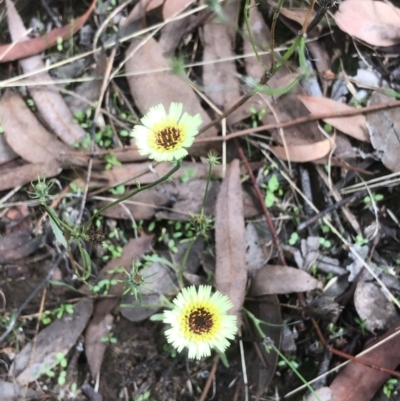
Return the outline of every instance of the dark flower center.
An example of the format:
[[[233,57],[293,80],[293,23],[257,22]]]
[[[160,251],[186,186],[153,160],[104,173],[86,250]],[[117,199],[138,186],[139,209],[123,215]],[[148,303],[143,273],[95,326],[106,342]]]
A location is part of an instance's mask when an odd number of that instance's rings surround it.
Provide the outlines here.
[[[205,309],[200,307],[191,312],[188,318],[188,322],[190,331],[195,334],[199,335],[210,332],[211,328],[212,328],[214,323],[213,321],[213,317],[211,313]]]
[[[181,130],[175,127],[167,127],[162,130],[156,133],[156,144],[166,150],[168,150],[175,147],[180,141],[181,137]]]

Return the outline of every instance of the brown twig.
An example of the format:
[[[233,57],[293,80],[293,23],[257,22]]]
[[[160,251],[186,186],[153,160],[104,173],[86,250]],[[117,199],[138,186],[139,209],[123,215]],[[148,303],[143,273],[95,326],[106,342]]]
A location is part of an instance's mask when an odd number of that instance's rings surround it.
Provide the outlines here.
[[[208,392],[210,388],[215,375],[219,360],[219,355],[216,355],[214,359],[212,368],[209,375],[207,379],[207,381],[204,387],[201,395],[199,399],[199,401],[205,401],[207,397]]]
[[[250,166],[242,148],[238,140],[235,140],[235,144],[238,151],[240,157],[245,166],[247,172],[253,185],[256,192],[257,197],[261,206],[273,239],[274,244],[278,251],[279,257],[283,265],[287,265],[280,245],[280,241],[273,222],[270,214],[266,205],[265,206],[264,198],[262,194],[259,186],[253,173],[251,166]]]
[[[318,120],[337,117],[348,117],[366,113],[381,111],[382,110],[400,107],[400,101],[393,101],[391,102],[387,102],[375,105],[368,106],[361,109],[348,110],[344,111],[328,112],[317,114],[311,114],[305,117],[301,117],[291,121],[268,124],[235,132],[223,137],[199,138],[195,140],[195,143],[227,141],[239,137],[258,132],[280,128],[286,128],[295,126]],[[202,132],[221,121],[223,117],[225,119],[232,109],[231,108],[202,129],[200,130]],[[234,109],[232,110],[236,110],[235,104]]]

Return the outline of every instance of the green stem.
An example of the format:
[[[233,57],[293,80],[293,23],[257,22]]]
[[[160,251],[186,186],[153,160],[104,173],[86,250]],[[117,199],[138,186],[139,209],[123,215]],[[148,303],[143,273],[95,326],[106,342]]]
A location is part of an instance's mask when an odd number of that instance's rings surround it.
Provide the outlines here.
[[[197,238],[197,234],[190,242],[188,245],[187,249],[186,249],[183,257],[181,262],[179,266],[178,277],[179,285],[181,289],[184,288],[183,272],[189,255],[192,248]]]
[[[86,228],[90,227],[91,224],[96,217],[100,215],[100,213],[109,208],[119,203],[124,201],[141,192],[145,190],[153,187],[161,183],[169,178],[177,171],[178,171],[182,164],[182,160],[177,160],[175,166],[166,174],[162,177],[151,183],[141,187],[129,193],[123,197],[106,205],[94,213],[86,225]]]
[[[308,389],[315,397],[319,401],[321,401],[321,399],[312,387],[300,373],[293,365],[277,347],[271,342],[265,345],[266,351],[269,352],[268,347],[271,347],[278,355],[290,368],[296,375],[304,384]],[[267,323],[255,317],[251,312],[244,308],[243,309],[250,319],[252,320],[255,327],[261,337],[265,340],[267,338],[261,328],[261,324],[267,324]]]
[[[67,224],[60,219],[54,212],[52,208],[49,207],[46,203],[42,203],[42,205],[45,209],[51,218],[59,225],[60,225],[70,232],[74,237],[79,237],[79,234],[72,228]]]
[[[302,36],[297,36],[291,46],[285,53],[279,61],[279,62],[275,64],[271,72],[271,76],[273,76],[288,60],[294,52],[300,43]]]
[[[209,186],[209,185],[211,178],[212,165],[210,162],[209,167],[207,179],[205,191],[203,199],[202,206],[200,214],[203,215],[204,215],[205,208],[206,202]]]

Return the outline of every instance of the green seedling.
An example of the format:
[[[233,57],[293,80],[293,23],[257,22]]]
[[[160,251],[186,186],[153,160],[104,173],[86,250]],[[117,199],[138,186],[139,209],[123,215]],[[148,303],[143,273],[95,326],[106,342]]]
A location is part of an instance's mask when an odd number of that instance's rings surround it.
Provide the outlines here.
[[[368,244],[369,241],[360,235],[357,235],[355,239],[355,242],[360,245],[364,245]]]
[[[119,162],[114,153],[109,153],[105,155],[104,158],[106,162],[105,168],[106,170],[110,170],[113,167],[118,167],[122,165],[122,164],[123,163]]]
[[[376,202],[378,202],[384,199],[384,195],[382,194],[376,193],[372,193],[372,199],[371,198],[370,196],[367,196],[363,198],[363,203],[367,206],[373,206],[373,204],[372,200],[373,199]]]
[[[290,237],[289,242],[288,240],[289,245],[293,246],[294,245],[298,242],[299,238],[299,234],[297,232],[293,232]]]
[[[57,40],[57,50],[60,52],[64,51],[63,50],[63,39],[62,37],[58,37]]]
[[[332,245],[330,241],[322,237],[319,237],[319,241],[320,245],[327,249],[331,248]]]
[[[363,319],[363,320],[358,317],[355,317],[354,320],[357,325],[358,325],[361,330],[363,336],[367,335],[366,334],[366,324],[367,320],[365,319]]]
[[[189,181],[196,176],[196,170],[191,168],[185,168],[182,173],[181,177],[180,178],[183,183],[185,183]]]
[[[100,292],[105,295],[107,295],[109,292],[111,286],[118,284],[119,281],[115,279],[101,279],[97,284],[92,287],[92,291],[95,293],[100,293]]]
[[[263,184],[262,187],[266,189],[265,202],[265,203],[268,208],[273,206],[276,200],[276,195],[283,196],[283,191],[281,187],[280,189],[280,184],[278,178],[276,174],[272,174],[271,178],[269,179],[267,185]]]
[[[398,383],[398,379],[394,378],[390,378],[384,385],[382,390],[386,397],[390,399],[394,393]]]
[[[112,344],[116,344],[118,341],[117,339],[111,331],[107,336],[101,337],[101,342],[106,343]]]
[[[126,188],[125,185],[119,185],[114,188],[110,189],[109,192],[114,195],[121,195],[125,193],[126,192]]]
[[[51,311],[45,311],[42,315],[41,320],[44,325],[47,325],[52,322],[53,319],[58,319],[62,318],[65,314],[73,314],[74,310],[72,305],[70,304],[62,304],[57,308]]]
[[[253,107],[250,107],[249,110],[251,114],[250,116],[252,121],[252,127],[255,128],[259,126],[262,122],[262,118],[266,112],[266,109],[264,108],[257,110]]]

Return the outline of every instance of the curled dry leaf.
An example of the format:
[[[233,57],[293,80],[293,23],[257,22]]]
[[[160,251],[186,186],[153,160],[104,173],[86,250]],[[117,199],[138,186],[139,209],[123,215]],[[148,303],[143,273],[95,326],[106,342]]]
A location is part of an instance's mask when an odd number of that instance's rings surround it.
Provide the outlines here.
[[[70,145],[83,139],[85,135],[85,132],[80,125],[74,122],[72,114],[55,85],[46,85],[44,86],[29,86],[29,91],[34,101],[44,120],[56,135],[64,142]],[[26,37],[27,32],[25,28],[22,20],[11,1],[7,1],[8,9],[8,20],[9,30],[12,38],[15,42],[22,37]],[[44,69],[45,65],[42,60],[41,56],[33,56],[19,61],[25,74]],[[46,72],[40,72],[29,77],[29,82],[52,82],[51,76]]]
[[[3,63],[24,58],[38,54],[51,47],[56,45],[59,38],[66,40],[73,36],[84,24],[90,15],[94,8],[97,0],[93,0],[85,14],[84,14],[76,20],[65,26],[60,28],[57,28],[40,37],[27,40],[20,40],[26,36],[24,34],[16,38],[12,44],[0,46],[0,63]],[[7,0],[6,2],[8,10],[14,7],[11,0]]]
[[[239,326],[241,319],[240,312],[243,305],[245,294],[247,278],[245,234],[245,225],[243,211],[242,194],[242,190],[240,178],[240,167],[239,162],[236,158],[228,168],[226,175],[221,185],[220,191],[217,198],[215,218],[216,258],[216,262],[215,281],[217,290],[228,296],[234,305],[231,312],[237,315]]]
[[[341,30],[356,38],[361,40],[373,46],[379,46],[383,47],[392,46],[400,43],[400,9],[395,7],[388,2],[375,1],[371,0],[364,0],[361,5],[359,0],[348,0],[340,2],[339,11],[334,14],[335,21]]]
[[[328,139],[318,142],[308,144],[298,145],[289,145],[286,150],[284,147],[271,147],[271,151],[279,158],[283,160],[289,160],[292,162],[308,162],[317,160],[329,155],[333,148],[335,144],[336,135],[334,134],[332,138]]]
[[[58,363],[57,354],[61,353],[66,355],[71,348],[76,342],[85,328],[93,310],[93,300],[86,299],[76,303],[73,314],[65,314],[59,319],[55,320],[52,324],[41,331],[36,338],[36,341],[29,342],[21,351],[14,360],[10,369],[9,376],[19,384],[25,385],[35,380]]]
[[[283,294],[295,292],[303,292],[312,290],[320,287],[320,283],[308,273],[302,270],[287,266],[267,265],[257,271],[255,275],[252,279],[252,283],[249,292],[250,296],[257,296],[269,294]]]
[[[41,125],[19,94],[7,90],[0,102],[0,122],[3,126],[6,138],[8,143],[14,151],[26,161],[36,164],[52,164],[57,163],[60,158],[60,153],[68,151],[68,147],[59,141]]]
[[[331,125],[346,134],[361,141],[370,142],[370,141],[366,124],[366,117],[362,115],[354,115],[356,116],[343,117],[327,118],[323,119],[326,123]],[[326,113],[332,112],[332,114],[336,114],[342,111],[346,111],[354,109],[346,104],[322,97],[297,95],[298,98],[310,112],[311,114]]]
[[[144,42],[140,40],[133,40],[127,51],[127,55],[126,70],[131,93],[134,99],[136,105],[143,115],[146,114],[151,107],[161,103],[168,109],[171,102],[183,103],[185,111],[192,115],[200,114],[204,125],[206,125],[212,121],[202,107],[198,98],[189,84],[184,78],[180,78],[168,70],[169,64],[162,54],[162,48],[152,37]],[[203,144],[194,144],[190,150],[190,154],[196,156],[204,156],[210,149],[215,148],[215,145]],[[198,137],[204,137],[216,136],[217,132],[216,128],[212,127]],[[159,70],[165,68],[167,71],[151,72],[146,71]]]

